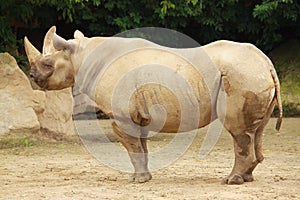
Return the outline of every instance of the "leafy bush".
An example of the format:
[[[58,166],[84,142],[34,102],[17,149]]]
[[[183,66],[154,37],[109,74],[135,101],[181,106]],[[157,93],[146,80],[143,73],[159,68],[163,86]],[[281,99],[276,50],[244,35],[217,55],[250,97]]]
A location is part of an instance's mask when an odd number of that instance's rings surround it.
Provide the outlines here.
[[[14,55],[18,55],[18,49],[22,44],[23,35],[21,38],[18,31],[21,29],[30,29],[39,28],[44,29],[48,28],[52,24],[56,24],[60,17],[66,20],[66,22],[72,22],[76,4],[82,4],[86,0],[59,0],[61,1],[53,0],[7,0],[1,2],[0,7],[0,52],[7,51]],[[93,0],[96,2],[97,0]]]
[[[153,0],[112,0],[108,1],[100,0],[28,0],[24,1],[18,0],[5,0],[0,5],[0,11],[2,14],[0,18],[0,52],[5,51],[14,52],[20,45],[20,41],[24,37],[20,33],[19,29],[37,29],[44,30],[48,29],[51,25],[56,24],[63,26],[67,24],[74,28],[79,28],[89,35],[112,35],[133,28],[150,26],[163,27],[177,30],[189,35],[202,44],[219,39],[227,39],[254,43],[265,51],[269,51],[279,44],[287,39],[300,37],[299,17],[300,9],[300,2],[295,0],[260,0],[256,1],[244,0],[164,0],[157,1]]]
[[[0,52],[7,51],[16,57],[19,64],[24,71],[28,71],[28,65],[24,56],[23,43],[23,39],[24,35],[31,35],[33,42],[38,41],[40,45],[42,38],[34,37],[33,31],[38,30],[39,37],[43,37],[46,30],[51,26],[55,24],[58,26],[58,30],[70,35],[76,28],[81,30],[88,36],[100,35],[105,36],[110,36],[132,28],[143,27],[163,27],[173,29],[186,34],[198,41],[201,45],[215,40],[222,39],[253,43],[267,53],[282,43],[290,39],[300,39],[300,1],[296,0],[180,0],[110,0],[108,1],[102,0],[7,0],[0,3]],[[281,72],[289,69],[281,66],[276,66],[282,79]]]

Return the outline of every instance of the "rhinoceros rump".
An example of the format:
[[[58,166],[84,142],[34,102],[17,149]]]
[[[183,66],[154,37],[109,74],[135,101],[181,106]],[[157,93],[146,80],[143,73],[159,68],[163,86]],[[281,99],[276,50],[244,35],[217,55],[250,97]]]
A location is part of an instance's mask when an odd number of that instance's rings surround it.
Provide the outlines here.
[[[145,182],[151,179],[151,175],[148,169],[148,162],[147,137],[148,131],[168,132],[173,133],[187,131],[205,126],[217,118],[223,117],[223,125],[231,134],[234,140],[235,162],[232,172],[224,181],[229,184],[240,184],[244,182],[253,181],[252,171],[263,160],[262,149],[262,133],[277,102],[280,111],[276,129],[279,130],[282,117],[282,110],[279,81],[271,61],[258,49],[254,45],[225,41],[217,41],[202,47],[182,49],[174,49],[161,46],[143,39],[133,38],[110,38],[100,37],[88,38],[78,31],[74,33],[74,39],[68,41],[55,34],[57,28],[53,27],[46,33],[42,55],[25,37],[25,49],[31,65],[31,76],[43,89],[56,90],[73,86],[75,79],[83,92],[96,102],[100,109],[113,119],[112,127],[114,131],[127,150],[135,170],[131,180],[138,182]],[[226,99],[226,111],[218,108],[218,99],[221,92],[225,93]],[[184,113],[191,113],[192,117],[187,116],[186,123],[182,123]],[[211,76],[209,70],[216,66],[217,71]],[[120,93],[127,97],[124,102]]]

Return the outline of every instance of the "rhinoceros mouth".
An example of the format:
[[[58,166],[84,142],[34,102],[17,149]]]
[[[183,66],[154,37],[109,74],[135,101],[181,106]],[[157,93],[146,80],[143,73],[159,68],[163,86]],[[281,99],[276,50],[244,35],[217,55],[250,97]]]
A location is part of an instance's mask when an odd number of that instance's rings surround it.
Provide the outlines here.
[[[48,78],[47,78],[44,80],[41,79],[37,77],[32,77],[31,75],[31,80],[33,80],[40,88],[44,90],[47,89],[48,84],[47,81],[48,83]]]

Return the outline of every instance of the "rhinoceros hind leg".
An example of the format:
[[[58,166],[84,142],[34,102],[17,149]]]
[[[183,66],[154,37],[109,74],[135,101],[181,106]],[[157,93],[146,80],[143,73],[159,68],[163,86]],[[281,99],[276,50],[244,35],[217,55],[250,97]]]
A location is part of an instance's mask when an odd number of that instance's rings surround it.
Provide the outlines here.
[[[244,182],[244,180],[242,176],[236,174],[236,175],[225,177],[227,178],[223,179],[222,183],[224,184],[235,185],[243,184]]]
[[[236,134],[232,134],[234,141],[235,162],[232,171],[228,177],[223,180],[224,183],[231,184],[241,184],[245,182],[249,182],[254,180],[253,179],[252,172],[255,167],[257,163],[255,152],[255,133],[250,133],[246,132],[244,133]]]
[[[139,135],[135,137],[126,133],[125,133],[119,128],[115,122],[113,122],[112,125],[113,129],[119,140],[127,150],[135,171],[133,175],[131,176],[130,180],[136,182],[141,183],[149,181],[152,177],[149,171],[148,166],[148,156],[147,143],[146,145],[147,139],[147,134],[142,131]]]
[[[254,181],[254,176],[253,178],[252,172],[250,173],[247,174],[247,173],[243,175],[244,182],[250,182]]]
[[[261,124],[256,131],[255,136],[255,150],[256,158],[258,163],[262,162],[264,159],[264,157],[262,151],[262,142],[263,132],[265,127],[269,121],[271,115],[274,109],[276,101],[274,98],[270,105],[264,118]]]
[[[232,175],[229,176],[224,179],[223,179],[222,183],[231,185],[236,184],[236,185],[241,184],[243,184],[245,182],[250,182],[254,181],[254,178],[252,174],[253,169],[251,172],[247,172],[242,175],[240,175],[236,174],[232,176]]]
[[[267,111],[265,116],[260,125],[256,130],[255,135],[254,144],[255,150],[255,154],[256,160],[252,164],[247,171],[243,176],[245,182],[250,182],[254,180],[252,173],[256,166],[264,160],[264,157],[262,151],[262,142],[263,132],[266,125],[269,121],[271,115],[273,111],[276,102],[277,101],[273,100],[270,105]]]

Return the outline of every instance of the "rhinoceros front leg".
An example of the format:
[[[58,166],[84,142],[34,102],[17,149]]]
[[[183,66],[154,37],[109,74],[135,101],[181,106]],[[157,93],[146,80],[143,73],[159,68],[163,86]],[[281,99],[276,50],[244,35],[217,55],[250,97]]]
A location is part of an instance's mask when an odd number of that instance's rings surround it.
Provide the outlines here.
[[[122,131],[117,125],[114,121],[112,125],[114,131],[120,141],[127,150],[129,155],[135,171],[133,175],[131,177],[131,181],[141,183],[149,181],[152,177],[149,171],[148,166],[148,160],[147,139],[147,133],[143,133],[142,130],[138,138],[127,134]]]

